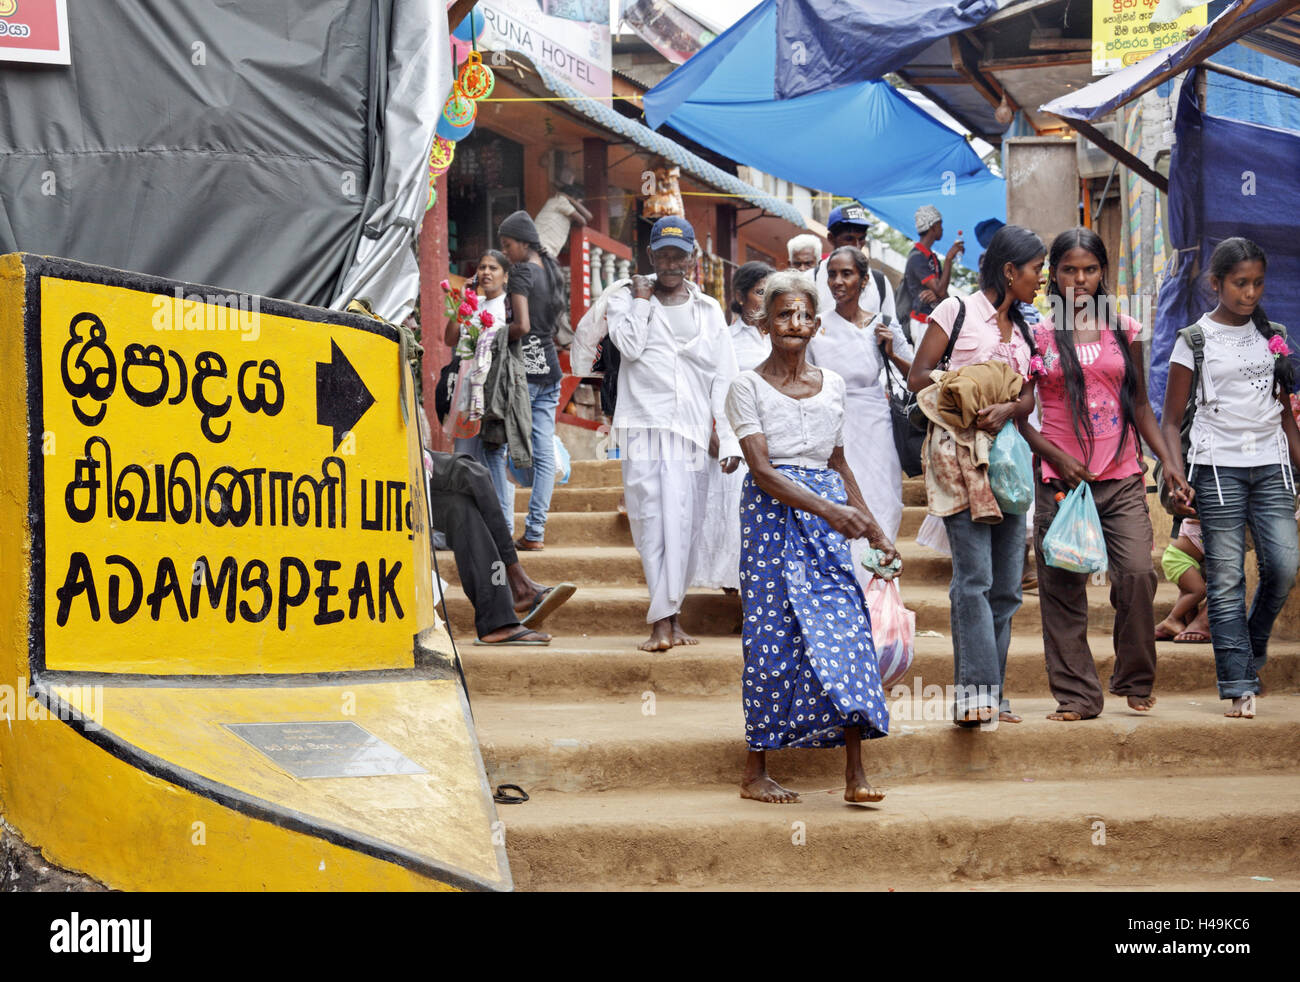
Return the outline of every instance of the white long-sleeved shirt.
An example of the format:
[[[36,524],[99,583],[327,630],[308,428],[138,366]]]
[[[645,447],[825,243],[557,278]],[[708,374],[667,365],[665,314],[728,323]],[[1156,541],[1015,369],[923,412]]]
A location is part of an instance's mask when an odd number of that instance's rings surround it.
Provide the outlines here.
[[[741,456],[739,444],[726,417],[725,402],[730,384],[739,372],[731,337],[719,304],[688,281],[689,304],[698,329],[694,337],[680,344],[674,336],[661,303],[655,296],[648,300],[635,298],[630,289],[620,290],[610,296],[606,315],[609,335],[621,354],[614,429],[622,433],[638,429],[665,429],[706,450],[715,422],[719,441],[719,460]]]

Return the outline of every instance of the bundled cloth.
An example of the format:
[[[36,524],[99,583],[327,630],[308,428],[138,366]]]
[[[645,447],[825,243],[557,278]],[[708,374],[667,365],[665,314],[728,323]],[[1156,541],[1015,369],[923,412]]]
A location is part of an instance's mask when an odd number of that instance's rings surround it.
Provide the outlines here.
[[[489,448],[507,444],[510,463],[519,469],[532,468],[532,408],[520,339],[510,340],[508,330],[499,330],[493,340],[492,358],[483,384],[484,403],[479,434]]]
[[[592,375],[600,343],[608,335],[607,311],[610,298],[618,291],[630,287],[631,277],[615,281],[606,287],[584,315],[575,329],[570,351],[570,373],[580,378]]]
[[[969,509],[973,521],[997,524],[1004,517],[989,481],[988,464],[994,436],[976,427],[979,411],[988,406],[1019,399],[1024,380],[1012,366],[1000,361],[991,361],[948,372],[935,371],[931,373],[932,384],[917,394],[917,405],[931,422],[922,454],[924,462],[928,512],[942,518]]]

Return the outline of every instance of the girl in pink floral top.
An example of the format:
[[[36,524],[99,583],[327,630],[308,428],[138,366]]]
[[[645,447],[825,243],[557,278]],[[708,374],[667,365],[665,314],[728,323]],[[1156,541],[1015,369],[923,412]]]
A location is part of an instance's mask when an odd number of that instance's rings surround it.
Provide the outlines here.
[[[1105,283],[1108,261],[1102,239],[1089,229],[1076,228],[1060,234],[1050,247],[1048,296],[1056,316],[1037,326],[1034,339],[1042,361],[1035,363],[1042,409],[1041,432],[1022,424],[1024,434],[1040,463],[1034,534],[1047,672],[1059,708],[1047,718],[1067,722],[1094,717],[1102,712],[1104,697],[1087,640],[1088,617],[1087,576],[1046,565],[1042,545],[1064,492],[1088,481],[1101,522],[1109,560],[1110,596],[1116,610],[1115,667],[1109,682],[1110,693],[1126,696],[1130,709],[1148,712],[1156,702],[1151,690],[1156,667],[1154,601],[1157,579],[1152,560],[1152,531],[1140,458],[1139,434],[1161,461],[1177,498],[1188,501],[1181,459],[1171,457],[1148,401],[1142,371],[1141,324],[1117,314]]]

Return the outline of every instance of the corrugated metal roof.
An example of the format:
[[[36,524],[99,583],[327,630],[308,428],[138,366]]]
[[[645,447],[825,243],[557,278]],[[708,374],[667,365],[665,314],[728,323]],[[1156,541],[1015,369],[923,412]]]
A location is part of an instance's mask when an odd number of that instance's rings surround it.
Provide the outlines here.
[[[802,229],[808,227],[801,213],[784,199],[768,194],[713,165],[670,139],[619,113],[604,102],[584,96],[566,82],[552,74],[544,65],[536,64],[535,68],[544,85],[553,93],[566,99],[570,108],[634,143],[677,164],[683,171],[725,193],[739,197]]]

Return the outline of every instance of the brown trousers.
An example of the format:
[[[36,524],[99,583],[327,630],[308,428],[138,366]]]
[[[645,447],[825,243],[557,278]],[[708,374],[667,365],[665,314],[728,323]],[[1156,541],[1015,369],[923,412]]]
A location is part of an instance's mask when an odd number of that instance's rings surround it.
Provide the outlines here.
[[[1116,659],[1108,690],[1117,695],[1150,696],[1156,668],[1154,597],[1158,580],[1152,562],[1153,533],[1145,495],[1145,480],[1141,474],[1122,479],[1093,482],[1091,489],[1101,522],[1109,560],[1110,602],[1115,611],[1113,638]],[[1068,487],[1061,482],[1043,483],[1037,482],[1034,539],[1046,664],[1050,687],[1061,711],[1074,711],[1086,719],[1101,714],[1105,699],[1087,639],[1088,621],[1087,574],[1074,573],[1046,565],[1041,545],[1058,507],[1054,494]]]

